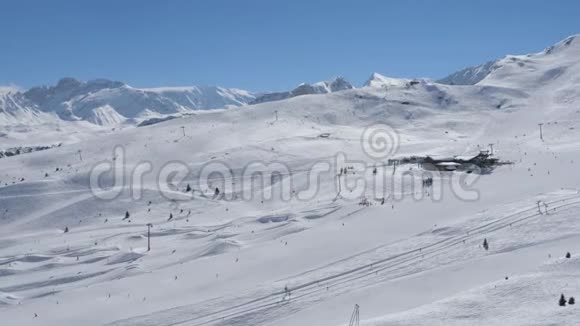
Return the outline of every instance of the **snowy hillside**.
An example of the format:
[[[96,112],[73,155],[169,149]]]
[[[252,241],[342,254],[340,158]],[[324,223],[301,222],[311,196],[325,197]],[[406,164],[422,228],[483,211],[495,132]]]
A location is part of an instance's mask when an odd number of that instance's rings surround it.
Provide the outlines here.
[[[305,83],[301,84],[291,91],[271,93],[262,94],[255,99],[251,104],[257,104],[266,102],[282,100],[301,95],[318,94],[325,94],[355,88],[347,81],[341,77],[337,77],[327,81],[323,81],[312,84]]]
[[[577,37],[572,36],[539,53],[524,55],[510,55],[498,61],[494,70],[478,83],[480,85],[489,85],[525,89],[539,89],[552,90],[560,93],[552,94],[546,91],[546,95],[553,96],[556,101],[562,100],[562,96],[570,99],[578,94],[576,86],[580,80],[580,69],[577,58],[580,54],[580,41]]]
[[[165,116],[171,114],[176,115],[193,111],[245,105],[255,97],[251,93],[237,89],[229,89],[218,87],[185,87],[142,89],[134,88],[121,82],[106,80],[94,80],[85,82],[70,78],[64,78],[54,86],[34,87],[22,93],[11,93],[11,95],[0,95],[4,99],[0,103],[0,122],[4,125],[11,125],[16,121],[23,124],[36,124],[47,119],[45,113],[56,116],[60,119],[66,121],[86,121],[97,125],[110,126],[118,125],[126,122],[130,124],[150,118]]]
[[[490,84],[497,83],[499,79],[507,79],[514,78],[513,87],[523,87],[522,82],[526,83],[528,87],[532,87],[541,86],[551,79],[560,77],[567,69],[575,66],[576,61],[575,56],[580,53],[577,36],[572,36],[538,53],[525,55],[509,55],[502,59],[488,62],[478,66],[467,68],[452,74],[438,81],[439,83],[451,85],[474,85],[484,81],[483,83]],[[534,80],[524,81],[526,77],[534,75],[533,72],[545,75],[539,76],[534,76]],[[557,65],[559,66],[547,70],[542,68],[549,65]],[[540,68],[535,66],[540,64]]]
[[[572,37],[540,53],[502,58],[495,69],[474,85],[447,85],[426,80],[394,79],[374,74],[362,89],[314,83],[304,95],[224,110],[208,110],[139,128],[103,128],[84,121],[76,122],[78,138],[75,143],[0,159],[0,315],[11,325],[86,325],[347,326],[352,315],[364,326],[413,325],[538,325],[574,326],[580,319],[580,305],[568,303],[580,297],[580,182],[577,171],[580,165],[580,42]],[[2,93],[3,108],[19,112],[24,104],[45,115],[105,122],[154,114],[133,108],[111,113],[117,103],[140,102],[167,104],[168,111],[180,112],[198,92],[197,88],[137,90],[114,82],[81,83],[66,79],[61,87],[45,88],[22,94]],[[443,162],[439,171],[412,160],[421,157],[470,157],[487,150],[504,163],[484,173],[474,166],[452,172],[453,162]],[[41,145],[62,135],[48,128],[41,133],[30,134],[19,141]],[[242,102],[243,91],[220,92],[219,98]],[[95,127],[86,138],[81,123]],[[560,295],[565,295],[565,305],[559,305]]]

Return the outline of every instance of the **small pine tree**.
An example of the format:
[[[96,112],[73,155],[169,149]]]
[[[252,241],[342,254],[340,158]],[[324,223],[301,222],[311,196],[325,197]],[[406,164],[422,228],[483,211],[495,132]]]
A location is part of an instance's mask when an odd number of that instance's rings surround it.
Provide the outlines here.
[[[567,252],[566,256],[565,257],[569,259],[570,257],[571,259],[571,255],[570,252]]]
[[[186,191],[187,192],[193,191],[192,190],[192,189],[189,184],[187,184]]]
[[[171,221],[173,218],[173,216],[171,212],[168,219],[168,221]]]
[[[67,227],[65,227],[64,232],[64,233],[68,233],[69,232],[69,228]]]
[[[561,296],[559,300],[559,306],[566,306],[567,301],[566,300],[563,294],[561,294]]]
[[[570,297],[568,301],[569,306],[570,305],[574,305],[575,303],[575,299],[574,297]]]
[[[130,216],[130,214],[127,210],[125,216],[123,219],[124,220],[128,219]]]

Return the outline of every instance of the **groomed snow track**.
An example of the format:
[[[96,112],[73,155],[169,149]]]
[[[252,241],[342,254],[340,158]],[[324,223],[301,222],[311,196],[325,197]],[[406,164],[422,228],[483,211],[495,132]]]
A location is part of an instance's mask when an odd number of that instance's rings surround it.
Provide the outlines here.
[[[114,322],[107,325],[112,326],[139,325],[143,326],[154,325],[185,325],[190,326],[213,325],[255,325],[278,318],[282,318],[290,314],[312,306],[326,297],[334,296],[351,291],[355,291],[370,285],[388,281],[413,274],[409,269],[414,264],[446,253],[452,248],[464,244],[464,241],[476,239],[525,221],[542,215],[537,212],[536,205],[493,221],[467,230],[461,235],[451,236],[436,242],[381,259],[346,271],[310,281],[290,287],[292,295],[290,300],[284,300],[285,290],[281,290],[263,295],[259,293],[249,293],[244,296],[225,299],[216,298],[208,301],[157,312],[147,315]],[[552,210],[557,210],[580,206],[580,194],[566,198],[547,202]],[[213,310],[203,307],[222,306],[228,306],[228,303],[222,301],[232,301],[228,308]],[[245,301],[239,304],[232,303]],[[222,300],[221,304],[215,304]]]

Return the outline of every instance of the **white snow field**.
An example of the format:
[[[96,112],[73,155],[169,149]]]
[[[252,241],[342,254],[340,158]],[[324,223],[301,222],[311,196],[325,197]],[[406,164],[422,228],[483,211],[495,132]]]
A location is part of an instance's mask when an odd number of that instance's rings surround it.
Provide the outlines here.
[[[324,94],[298,96],[280,101],[201,113],[140,128],[84,129],[76,122],[62,122],[61,128],[80,128],[82,135],[54,148],[0,159],[0,310],[1,325],[196,325],[245,326],[348,325],[356,303],[360,306],[360,325],[579,325],[579,305],[558,306],[560,296],[580,298],[580,40],[572,37],[539,54],[510,56],[496,62],[492,71],[475,85],[450,86],[423,80],[396,80],[375,74],[366,87]],[[457,172],[434,173],[431,189],[420,186],[426,171],[414,164],[390,166],[386,160],[417,155],[471,155],[491,147],[498,158],[514,163],[500,166],[488,174]],[[21,144],[43,144],[62,137],[49,129],[43,133],[22,133]],[[381,128],[390,133],[386,143],[367,144],[367,137]],[[151,222],[151,251],[147,251],[147,229]],[[542,141],[538,124],[543,122]],[[482,248],[486,238],[490,249]],[[261,181],[257,172],[265,171]]]

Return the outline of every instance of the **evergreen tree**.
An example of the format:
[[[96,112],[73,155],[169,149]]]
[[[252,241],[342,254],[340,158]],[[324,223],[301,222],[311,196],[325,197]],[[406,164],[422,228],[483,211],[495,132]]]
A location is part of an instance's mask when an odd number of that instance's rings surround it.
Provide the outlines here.
[[[187,184],[186,191],[187,192],[193,191],[192,190],[192,189],[189,184]]]
[[[173,216],[171,212],[168,219],[168,221],[171,221],[173,218]]]
[[[130,214],[127,210],[125,216],[123,219],[124,220],[128,219],[130,216]]]
[[[68,233],[69,232],[69,228],[67,227],[65,227],[64,232],[64,233]]]
[[[570,305],[574,305],[575,303],[575,299],[574,297],[570,297],[568,301],[569,306]]]
[[[571,255],[570,252],[567,252],[566,256],[565,257],[569,259],[570,257],[571,259]]]
[[[561,296],[559,300],[559,306],[566,306],[567,301],[566,300],[563,294],[561,294]]]

